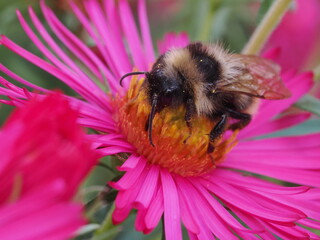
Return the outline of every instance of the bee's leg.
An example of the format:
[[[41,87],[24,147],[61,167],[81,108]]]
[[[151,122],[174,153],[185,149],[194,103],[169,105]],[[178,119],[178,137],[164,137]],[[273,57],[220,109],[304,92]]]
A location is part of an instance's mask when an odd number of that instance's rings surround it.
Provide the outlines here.
[[[195,112],[195,106],[193,102],[192,98],[188,98],[186,101],[186,106],[185,121],[187,126],[189,130],[189,134],[187,138],[182,142],[185,143],[186,143],[190,136],[191,136],[192,132],[192,123],[191,125],[192,116],[194,116]]]
[[[225,129],[227,122],[227,118],[229,117],[225,114],[224,113],[221,117],[221,118],[217,124],[215,126],[210,132],[209,137],[209,142],[208,146],[207,153],[212,153],[214,151],[214,147],[211,143],[223,133]]]
[[[229,129],[233,131],[239,129],[241,129],[245,127],[249,124],[251,120],[251,116],[250,114],[238,112],[231,109],[228,109],[229,116],[235,119],[238,119],[239,121],[229,126]]]

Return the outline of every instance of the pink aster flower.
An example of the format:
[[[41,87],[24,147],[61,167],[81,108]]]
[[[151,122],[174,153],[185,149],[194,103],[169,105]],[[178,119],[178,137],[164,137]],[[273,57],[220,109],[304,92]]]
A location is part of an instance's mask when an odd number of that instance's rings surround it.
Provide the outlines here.
[[[320,140],[320,133],[299,136],[259,139],[257,137],[296,125],[308,119],[311,114],[305,113],[284,113],[288,108],[309,91],[313,84],[312,73],[308,72],[296,75],[294,70],[282,71],[282,79],[293,95],[289,99],[276,101],[262,101],[258,112],[252,122],[237,135],[237,140],[232,136],[219,144],[215,157],[222,160],[214,166],[206,151],[207,141],[206,122],[199,122],[196,126],[201,134],[182,144],[188,130],[183,120],[171,125],[165,116],[172,116],[172,111],[154,119],[153,136],[156,147],[150,145],[145,128],[145,123],[151,107],[142,100],[145,95],[138,90],[143,79],[136,78],[125,79],[123,89],[119,84],[119,78],[133,69],[148,71],[156,59],[149,30],[144,0],[138,2],[139,31],[127,1],[103,1],[102,5],[96,0],[85,1],[87,16],[79,10],[76,5],[71,5],[75,14],[92,40],[103,59],[99,57],[82,41],[68,30],[42,1],[41,8],[49,26],[60,41],[64,44],[66,51],[50,36],[31,8],[29,14],[38,34],[37,36],[18,11],[18,16],[23,28],[29,37],[48,60],[47,61],[23,49],[4,35],[1,39],[1,44],[61,80],[77,92],[82,98],[68,98],[74,108],[78,109],[80,114],[78,121],[81,125],[97,130],[100,134],[91,134],[90,138],[95,142],[96,151],[105,156],[121,153],[128,153],[129,157],[119,169],[125,172],[121,180],[109,184],[119,191],[115,203],[113,221],[116,225],[126,219],[132,209],[137,209],[135,229],[149,234],[156,226],[163,215],[166,240],[182,240],[181,224],[185,227],[191,239],[207,240],[212,239],[276,239],[275,235],[284,239],[320,239],[314,234],[304,227],[319,229],[320,188]],[[23,104],[30,99],[30,93],[1,78],[2,87],[0,93],[10,97],[10,101],[2,101],[14,105]],[[186,38],[172,35],[161,42],[161,52],[175,46],[183,46],[188,42]],[[4,65],[0,65],[1,71],[17,81],[40,92],[46,93],[50,91],[34,85],[7,69]],[[294,187],[287,187],[278,184],[271,179],[276,179],[299,185]],[[274,52],[269,52],[265,57],[274,58]]]
[[[31,98],[29,103],[25,104],[22,108],[15,110],[1,131],[0,136],[1,141],[0,150],[1,154],[0,171],[1,186],[0,193],[0,234],[3,239],[25,239],[66,239],[72,236],[79,227],[85,224],[81,204],[75,203],[71,201],[81,182],[88,172],[96,162],[97,154],[93,152],[83,132],[76,123],[77,117],[77,112],[71,109],[64,97],[56,93],[44,98]]]

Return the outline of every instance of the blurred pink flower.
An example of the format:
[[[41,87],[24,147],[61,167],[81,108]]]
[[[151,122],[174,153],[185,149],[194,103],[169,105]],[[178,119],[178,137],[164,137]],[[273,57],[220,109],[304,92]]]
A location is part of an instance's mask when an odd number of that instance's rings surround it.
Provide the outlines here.
[[[279,55],[276,59],[277,62],[281,64],[282,68],[286,70],[294,68],[300,70],[306,68],[308,63],[316,57],[319,59],[320,55],[319,53],[320,43],[320,0],[296,0],[293,8],[288,11],[277,28],[271,36],[265,48],[279,48]]]
[[[55,93],[46,97],[31,98],[29,102],[12,114],[0,133],[1,144],[0,149],[1,154],[0,171],[1,186],[0,193],[0,234],[3,239],[25,239],[66,239],[72,236],[79,227],[86,223],[82,213],[82,206],[71,201],[81,182],[96,162],[97,154],[90,147],[89,143],[80,127],[76,124],[77,112],[71,109],[66,99],[61,94]]]
[[[130,153],[129,157],[119,169],[126,172],[119,182],[109,183],[119,191],[115,203],[116,208],[113,214],[114,224],[124,221],[133,208],[138,210],[135,224],[136,230],[148,233],[158,225],[160,219],[163,215],[166,240],[182,240],[181,222],[185,226],[190,238],[203,240],[214,239],[274,239],[278,236],[284,239],[320,239],[302,226],[319,229],[320,188],[320,133],[301,136],[271,138],[258,140],[257,137],[299,124],[309,118],[310,113],[303,113],[286,115],[282,113],[313,87],[312,72],[304,73],[296,75],[294,70],[283,71],[282,78],[292,93],[292,98],[278,101],[262,101],[259,111],[252,122],[238,136],[238,144],[215,169],[190,176],[177,173],[180,169],[165,166],[181,159],[171,157],[168,150],[183,143],[164,142],[163,149],[151,147],[143,129],[145,122],[140,121],[141,116],[134,108],[131,115],[125,113],[126,99],[134,93],[128,78],[124,80],[124,88],[120,87],[119,80],[122,75],[131,72],[133,68],[143,71],[148,71],[156,59],[149,30],[144,0],[138,1],[139,32],[128,4],[126,0],[116,2],[105,0],[101,6],[97,0],[90,0],[85,2],[88,19],[74,4],[72,9],[105,60],[103,61],[93,53],[91,49],[63,25],[49,8],[41,1],[41,7],[49,26],[68,51],[68,55],[47,32],[33,11],[29,9],[31,20],[46,44],[42,43],[18,11],[18,15],[25,32],[49,61],[44,60],[23,49],[8,38],[2,35],[1,44],[61,80],[77,92],[85,100],[69,97],[72,106],[80,111],[78,121],[82,126],[89,127],[105,134],[91,134],[90,138],[95,142],[96,151],[105,156],[121,153]],[[4,103],[16,105],[21,104],[30,98],[30,93],[0,78],[3,86],[0,90],[0,94],[10,96],[11,100]],[[161,45],[161,51],[167,51],[173,43],[179,46],[186,44],[186,37],[170,35]],[[0,70],[15,80],[41,92],[49,91],[31,84],[0,64]],[[300,185],[296,187],[286,187],[265,179],[263,176]],[[193,156],[187,164],[194,164],[195,168],[199,159]],[[268,52],[265,57],[274,58],[275,52]],[[184,149],[186,159],[190,153],[189,149]],[[108,85],[105,90],[97,85]],[[187,165],[182,163],[181,168]]]

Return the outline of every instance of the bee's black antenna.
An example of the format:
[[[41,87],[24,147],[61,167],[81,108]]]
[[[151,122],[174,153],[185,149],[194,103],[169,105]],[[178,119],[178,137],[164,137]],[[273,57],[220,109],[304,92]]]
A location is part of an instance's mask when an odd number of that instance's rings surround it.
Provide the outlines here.
[[[155,146],[152,140],[152,124],[156,111],[157,104],[158,100],[158,95],[156,94],[155,93],[152,97],[152,106],[148,121],[149,121],[148,124],[148,136],[150,144],[154,147],[155,147]]]
[[[123,79],[129,76],[133,75],[146,74],[146,75],[150,73],[149,72],[145,72],[141,71],[142,72],[131,72],[126,74],[122,76],[119,82],[122,88],[123,85],[122,84]]]

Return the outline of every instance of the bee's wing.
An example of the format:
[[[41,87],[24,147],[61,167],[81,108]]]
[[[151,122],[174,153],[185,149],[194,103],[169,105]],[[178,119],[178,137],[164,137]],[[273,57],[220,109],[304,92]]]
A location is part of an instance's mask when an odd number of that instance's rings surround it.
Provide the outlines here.
[[[237,92],[261,98],[270,99],[283,99],[291,96],[290,92],[285,86],[280,77],[280,66],[270,60],[262,58],[252,55],[248,55],[234,54],[233,57],[237,58],[238,61],[242,63],[243,66],[240,70],[240,74],[232,79],[226,81],[219,86],[218,83],[217,89],[221,91],[232,92]]]

